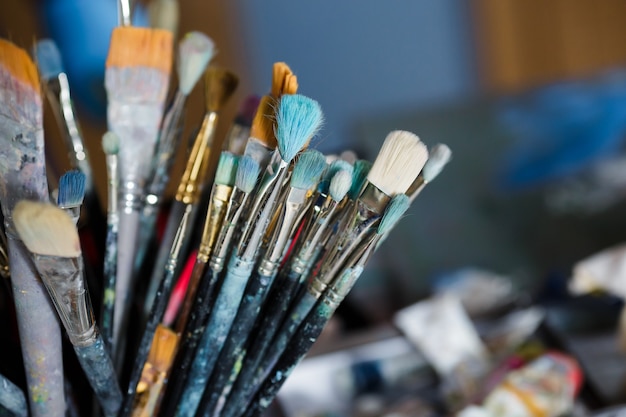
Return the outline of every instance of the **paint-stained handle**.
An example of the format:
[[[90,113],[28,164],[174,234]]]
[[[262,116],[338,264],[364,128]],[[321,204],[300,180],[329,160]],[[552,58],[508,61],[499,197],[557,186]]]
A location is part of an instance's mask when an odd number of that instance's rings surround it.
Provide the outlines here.
[[[117,243],[118,227],[117,222],[109,222],[107,225],[107,232],[104,262],[104,287],[102,303],[101,334],[104,341],[109,352],[113,352],[113,329],[116,292],[115,286],[117,270]]]
[[[4,376],[0,375],[0,416],[5,416],[3,415],[18,417],[28,417],[28,408],[24,394],[20,388],[15,385]]]
[[[93,344],[86,346],[74,346],[78,359],[104,412],[106,417],[115,417],[120,408],[122,400],[122,394],[116,376],[112,361],[105,348],[102,338],[98,336]]]

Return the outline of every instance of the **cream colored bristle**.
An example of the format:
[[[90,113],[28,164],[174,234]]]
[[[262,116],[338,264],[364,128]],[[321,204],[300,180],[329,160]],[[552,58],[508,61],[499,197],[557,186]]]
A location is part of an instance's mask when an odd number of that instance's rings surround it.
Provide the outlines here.
[[[75,224],[65,211],[51,204],[24,200],[17,203],[13,211],[13,218],[17,232],[29,251],[35,254],[71,258],[77,257],[81,255],[80,241]]]
[[[257,139],[267,147],[273,149],[277,147],[277,142],[274,131],[274,124],[275,118],[274,114],[275,104],[273,100],[270,96],[263,96],[261,99],[251,126],[250,136]]]
[[[24,49],[20,48],[11,42],[0,38],[0,65],[14,78],[32,87],[34,91],[40,92],[40,82],[36,66],[28,54]]]
[[[106,67],[133,67],[140,66],[154,68],[158,69],[168,74],[171,72],[172,65],[173,45],[173,36],[170,31],[161,29],[153,29],[127,26],[129,27],[117,27],[112,32],[109,51],[106,62]]]
[[[392,196],[405,193],[422,169],[428,157],[428,152],[427,148],[420,140],[418,136],[410,132],[404,131],[394,131],[389,133],[367,177],[368,181],[374,185],[387,195]]]

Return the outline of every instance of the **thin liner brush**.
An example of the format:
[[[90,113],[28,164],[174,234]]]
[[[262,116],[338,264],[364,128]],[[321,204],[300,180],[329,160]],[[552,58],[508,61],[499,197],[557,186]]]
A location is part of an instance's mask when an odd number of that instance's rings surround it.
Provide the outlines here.
[[[85,193],[86,177],[81,171],[68,171],[60,177],[59,184],[57,202],[58,207],[64,210],[71,218],[75,225],[77,225],[80,217],[80,212]]]
[[[180,42],[178,51],[177,72],[179,80],[178,88],[170,105],[163,119],[155,152],[153,157],[150,178],[147,185],[142,213],[135,269],[136,273],[141,268],[150,239],[152,237],[157,216],[162,203],[162,199],[165,189],[168,184],[172,165],[175,159],[174,155],[178,146],[182,132],[187,98],[203,73],[214,54],[214,45],[212,40],[201,32],[188,32]]]
[[[310,349],[334,312],[356,282],[375,249],[379,240],[396,224],[409,207],[410,203],[409,199],[406,195],[398,194],[390,201],[378,226],[375,235],[369,238],[359,251],[354,252],[342,267],[342,270],[338,277],[331,285],[317,304],[314,310],[310,313],[286,346],[284,352],[259,390],[253,402],[247,408],[243,414],[245,417],[258,416],[269,406],[280,388],[289,375]]]
[[[198,212],[198,203],[201,197],[207,175],[212,142],[215,134],[220,111],[235,91],[238,83],[238,77],[233,73],[224,69],[211,67],[207,71],[205,76],[206,112],[199,132],[192,147],[186,167],[181,179],[169,214],[165,232],[162,239],[149,283],[144,304],[144,315],[148,314],[156,294],[156,289],[162,276],[175,233],[178,228],[182,215],[188,205],[193,208],[188,226],[194,225]],[[191,233],[185,233],[186,238],[182,243],[181,256],[186,255]]]
[[[407,195],[411,198],[412,203],[426,185],[435,179],[441,172],[450,160],[452,156],[452,152],[448,146],[444,144],[436,144],[431,148],[429,157],[419,175],[411,185],[407,191]]]
[[[105,84],[108,99],[107,116],[109,130],[117,134],[120,140],[119,154],[120,185],[118,251],[116,287],[116,296],[114,326],[114,344],[116,351],[126,329],[125,324],[132,302],[132,294],[134,287],[133,269],[140,217],[140,211],[144,195],[146,181],[150,173],[151,158],[156,143],[165,100],[167,92],[172,61],[172,33],[163,30],[129,27],[118,27],[113,30],[105,69]]]
[[[282,207],[278,230],[276,230],[267,250],[256,271],[249,280],[236,316],[221,351],[210,379],[204,391],[197,414],[205,415],[210,412],[214,415],[219,415],[220,404],[223,404],[237,375],[232,372],[238,370],[245,353],[245,345],[255,323],[267,293],[275,278],[292,230],[299,219],[300,207],[304,206],[308,198],[309,191],[316,186],[326,166],[324,157],[320,152],[313,150],[306,150],[300,154],[294,167],[290,182],[289,193]]]
[[[81,366],[107,417],[113,417],[117,415],[122,398],[112,361],[105,348],[94,321],[94,316],[83,274],[83,264],[79,238],[76,226],[63,210],[52,205],[24,200],[16,205],[13,213],[16,229],[29,251],[60,317],[76,353]]]
[[[119,216],[118,213],[118,191],[119,179],[118,164],[119,138],[114,132],[106,132],[102,138],[102,147],[105,154],[107,175],[107,231],[105,249],[103,274],[104,278],[104,284],[102,305],[101,326],[101,333],[104,341],[111,354],[113,355],[113,329],[116,294],[117,254]]]
[[[276,120],[277,124],[276,131],[280,161],[276,169],[266,171],[270,184],[266,198],[259,211],[249,214],[256,219],[255,223],[243,232],[239,244],[232,257],[215,304],[215,308],[210,317],[200,343],[186,383],[186,387],[178,407],[177,416],[192,416],[201,398],[202,392],[219,353],[224,338],[228,334],[242,297],[248,279],[252,272],[263,236],[274,211],[275,204],[290,163],[303,146],[320,128],[323,118],[319,104],[310,98],[298,95],[284,95],[280,101]]]
[[[23,391],[4,376],[0,374],[0,414],[4,415],[8,412],[8,416],[19,417],[28,417],[28,406]]]
[[[30,259],[30,255],[18,236],[14,226],[12,212],[17,202],[22,199],[45,201],[49,199],[45,165],[43,127],[43,114],[39,80],[35,66],[24,50],[5,40],[0,40],[0,203],[2,209],[7,237],[12,286],[22,353],[28,390],[29,411],[33,417],[55,417],[64,414],[66,407],[63,386],[63,363],[60,328],[56,313],[48,295]]]
[[[187,315],[184,307],[176,325],[177,330],[184,328],[173,368],[177,370],[170,377],[163,401],[163,408],[158,415],[162,416],[174,415],[180,397],[184,388],[185,379],[194,357],[197,346],[204,330],[205,325],[214,304],[219,276],[230,248],[232,239],[247,201],[248,197],[256,185],[260,170],[259,164],[250,156],[244,155],[239,162],[235,182],[224,216],[223,226],[217,239],[209,263],[209,267],[200,281],[192,307]]]

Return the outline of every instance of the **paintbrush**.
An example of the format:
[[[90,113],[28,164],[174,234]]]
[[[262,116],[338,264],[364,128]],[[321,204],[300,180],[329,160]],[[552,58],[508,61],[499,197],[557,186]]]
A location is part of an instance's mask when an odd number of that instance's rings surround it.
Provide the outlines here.
[[[243,154],[247,142],[250,136],[252,122],[261,98],[255,95],[251,95],[246,98],[241,106],[239,111],[228,133],[224,142],[224,148],[236,154]]]
[[[12,213],[15,204],[22,199],[48,201],[48,187],[46,178],[43,133],[43,115],[39,79],[35,65],[24,50],[5,40],[0,40],[0,162],[0,203],[3,213],[7,237],[12,286],[27,384],[30,412],[34,417],[63,415],[65,408],[63,389],[63,365],[60,328],[54,308],[33,266],[27,251],[14,228]]]
[[[26,400],[23,391],[2,375],[0,375],[0,415],[19,417],[28,417],[28,410]]]
[[[167,30],[171,32],[176,36],[179,24],[180,7],[177,0],[153,0],[148,4],[149,18],[151,27]]]
[[[214,246],[209,265],[197,288],[195,298],[190,309],[184,306],[176,325],[178,331],[184,330],[175,362],[172,368],[178,370],[171,375],[163,402],[164,408],[159,415],[171,415],[176,411],[177,400],[182,394],[184,387],[184,380],[191,365],[198,342],[203,333],[205,323],[212,309],[216,295],[219,274],[223,268],[225,259],[229,251],[232,239],[249,196],[257,182],[260,169],[259,165],[250,155],[244,155],[239,162],[235,182],[224,216],[223,225]]]
[[[264,180],[269,192],[257,211],[250,214],[257,220],[253,223],[248,223],[242,232],[242,236],[228,266],[224,280],[196,353],[189,375],[186,379],[185,387],[177,412],[178,416],[193,415],[198,404],[205,385],[219,353],[224,338],[228,334],[242,297],[248,279],[252,272],[263,237],[274,210],[275,204],[287,172],[290,163],[303,146],[320,128],[323,118],[319,104],[313,100],[300,95],[284,95],[280,101],[276,117],[276,136],[278,143],[279,163],[274,166],[268,166]]]
[[[175,159],[174,155],[179,144],[184,122],[184,117],[187,98],[203,73],[214,54],[214,45],[211,39],[200,32],[189,32],[180,42],[178,51],[177,72],[179,80],[178,88],[162,122],[157,145],[152,161],[152,169],[146,189],[141,219],[135,265],[135,273],[139,271],[143,263],[146,251],[153,233],[156,219],[162,204],[163,195],[168,184],[172,165]]]
[[[106,64],[105,83],[108,99],[107,117],[109,129],[119,137],[119,153],[120,185],[118,251],[116,289],[116,296],[114,324],[114,346],[117,346],[125,330],[125,323],[132,301],[134,282],[132,278],[141,206],[144,195],[144,186],[150,171],[151,158],[156,142],[170,75],[172,55],[172,36],[170,32],[161,30],[130,27],[118,27],[113,30]]]
[[[118,26],[130,26],[132,21],[131,8],[131,0],[118,0]]]
[[[80,217],[81,206],[85,195],[86,177],[81,171],[67,171],[59,180],[57,203],[58,207],[64,210],[71,218],[75,225],[77,225]]]
[[[16,230],[28,249],[60,317],[86,376],[92,387],[106,416],[116,416],[122,399],[112,362],[105,348],[94,321],[94,316],[84,278],[80,243],[76,226],[70,217],[63,210],[49,204],[23,200],[17,204],[13,212]]]
[[[450,160],[452,155],[450,148],[444,144],[436,144],[431,148],[428,159],[423,169],[407,191],[407,195],[411,198],[412,203],[426,185],[437,177]]]
[[[119,213],[118,212],[118,193],[119,177],[118,166],[119,138],[114,132],[106,132],[102,138],[102,148],[106,159],[107,181],[107,232],[104,259],[104,267],[103,271],[104,279],[101,321],[101,334],[109,351],[113,356],[113,327],[115,306],[116,292],[117,254]]]
[[[208,170],[211,145],[215,134],[220,111],[234,92],[238,83],[238,77],[228,70],[210,67],[205,74],[206,112],[199,132],[192,147],[186,167],[181,179],[169,214],[165,232],[162,239],[149,283],[144,304],[144,313],[148,313],[156,294],[156,288],[161,279],[171,246],[182,216],[189,205],[193,209],[190,216],[189,226],[194,225],[198,212],[197,206],[202,193]],[[191,233],[186,233],[186,238],[182,244],[181,255],[186,255]]]
[[[164,315],[172,288],[175,275],[177,268],[177,264],[183,244],[186,238],[185,234],[189,231],[188,223],[190,219],[193,208],[191,205],[187,205],[174,239],[165,268],[165,273],[162,278],[157,289],[157,293],[136,353],[134,363],[131,372],[128,387],[118,417],[123,417],[130,416],[137,392],[137,388],[145,365],[147,361],[151,346],[157,327]]]
[[[299,219],[301,212],[300,207],[304,207],[310,190],[316,186],[326,166],[324,157],[320,152],[313,150],[306,150],[299,155],[291,176],[289,190],[286,200],[280,209],[281,214],[278,222],[279,226],[275,232],[263,257],[257,269],[250,279],[246,288],[238,311],[217,361],[215,367],[204,392],[198,410],[204,415],[210,411],[215,415],[219,415],[219,411],[213,412],[214,408],[224,401],[229,392],[228,381],[234,381],[237,375],[231,375],[232,371],[238,368],[245,354],[244,348],[267,293],[275,278],[292,230]]]
[[[415,134],[403,131],[394,131],[387,136],[379,153],[368,175],[362,190],[353,207],[350,207],[350,214],[340,227],[319,262],[321,266],[314,272],[309,288],[292,301],[291,310],[285,315],[286,319],[277,332],[271,351],[267,352],[259,365],[254,371],[254,376],[245,380],[239,377],[222,413],[230,417],[241,414],[254,395],[254,388],[260,384],[278,358],[278,354],[290,339],[302,321],[311,310],[328,285],[336,275],[348,256],[356,250],[375,233],[378,224],[386,206],[394,195],[404,193],[418,175],[426,161],[428,153],[425,146]]]
[[[359,250],[352,253],[341,268],[341,272],[324,293],[322,297],[313,310],[306,318],[291,339],[268,377],[263,383],[255,397],[254,401],[245,408],[244,416],[248,417],[261,415],[271,402],[284,382],[309,350],[338,306],[349,292],[361,274],[365,265],[373,253],[377,243],[382,236],[389,232],[410,206],[409,198],[405,195],[397,194],[389,203],[377,227],[375,235],[368,238]]]

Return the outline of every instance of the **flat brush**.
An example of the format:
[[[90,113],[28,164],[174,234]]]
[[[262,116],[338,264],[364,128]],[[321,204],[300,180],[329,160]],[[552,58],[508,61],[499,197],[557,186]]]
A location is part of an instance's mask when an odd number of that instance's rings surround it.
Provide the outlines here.
[[[204,183],[207,175],[212,142],[215,134],[220,111],[235,91],[238,81],[237,75],[225,69],[210,67],[205,74],[206,112],[199,132],[192,147],[186,167],[181,179],[169,214],[165,232],[162,239],[151,276],[144,303],[144,311],[147,315],[156,294],[156,288],[162,276],[175,233],[178,228],[182,215],[190,205],[193,209],[190,217],[189,226],[194,225],[198,213],[197,206],[203,191]],[[191,233],[185,233],[186,237],[181,250],[181,255],[186,255]]]
[[[71,218],[75,225],[77,225],[80,217],[80,212],[85,193],[86,177],[81,171],[68,171],[60,177],[59,184],[57,202],[58,207],[64,210]]]
[[[115,302],[114,335],[114,345],[117,346],[125,330],[125,325],[132,301],[132,292],[134,287],[133,270],[141,207],[144,196],[146,181],[150,173],[151,159],[156,143],[165,100],[167,92],[172,62],[172,34],[167,31],[152,29],[129,27],[118,27],[113,30],[105,69],[105,84],[108,99],[107,116],[109,129],[119,137],[119,152],[120,186],[118,251],[116,289],[116,296],[119,302]]]
[[[0,162],[0,204],[2,208],[7,236],[12,288],[28,391],[29,410],[33,417],[63,415],[66,407],[63,389],[63,363],[59,322],[50,299],[33,266],[28,252],[19,238],[14,227],[12,212],[18,200],[25,199],[44,201],[49,199],[45,165],[43,130],[43,114],[39,80],[35,66],[24,50],[5,40],[0,40]]]
[[[286,95],[281,98],[276,116],[276,133],[280,161],[276,167],[268,167],[266,174],[266,184],[269,183],[267,197],[256,212],[250,213],[256,220],[254,224],[249,223],[247,228],[242,231],[242,236],[230,262],[221,288],[215,303],[215,307],[209,319],[198,348],[177,412],[178,416],[191,416],[195,412],[208,378],[218,356],[224,339],[228,334],[242,297],[248,279],[251,274],[266,229],[274,212],[274,207],[289,165],[301,148],[320,128],[323,118],[319,104],[310,98],[298,95]]]
[[[116,297],[116,288],[118,231],[119,219],[117,202],[119,178],[118,165],[119,139],[117,135],[112,132],[106,132],[102,138],[102,148],[105,154],[107,175],[107,233],[106,237],[103,274],[104,278],[104,284],[102,305],[101,326],[101,334],[110,353],[113,354],[113,328]]]
[[[160,130],[159,137],[152,163],[151,174],[147,185],[141,219],[140,232],[138,240],[135,267],[135,271],[139,271],[142,265],[148,245],[153,234],[157,216],[162,203],[163,194],[168,184],[172,165],[175,159],[174,155],[179,144],[184,122],[184,117],[187,98],[203,73],[214,54],[214,45],[211,39],[200,32],[189,32],[180,42],[178,51],[177,72],[179,80],[178,87],[171,104],[164,116]]]
[[[210,260],[210,267],[206,271],[199,284],[191,308],[184,307],[175,326],[177,330],[184,329],[180,345],[173,368],[177,370],[170,378],[163,402],[163,411],[158,415],[165,416],[174,414],[180,397],[185,387],[186,378],[207,320],[214,304],[219,275],[223,268],[225,259],[230,248],[230,244],[249,195],[255,187],[260,170],[259,164],[250,156],[244,155],[239,162],[235,182],[224,216],[223,225],[216,241]]]
[[[105,348],[94,321],[94,316],[84,279],[80,243],[76,226],[64,211],[52,205],[29,201],[21,201],[15,207],[13,213],[16,229],[29,251],[60,317],[86,376],[90,383],[106,416],[116,416],[122,399],[112,362]]]
[[[15,385],[9,380],[2,375],[0,375],[0,415],[4,415],[18,417],[28,417],[28,408],[25,396],[21,389]]]
[[[397,194],[389,203],[378,225],[375,236],[370,237],[368,242],[358,251],[351,254],[342,267],[342,271],[324,294],[314,309],[306,318],[289,342],[280,358],[259,390],[252,404],[249,405],[243,415],[247,417],[258,416],[269,406],[284,382],[314,344],[326,324],[336,309],[356,282],[373,252],[379,239],[389,231],[408,209],[410,202],[406,195]]]
[[[309,191],[315,187],[326,166],[324,157],[320,152],[313,150],[306,150],[300,154],[294,167],[290,182],[289,193],[281,209],[281,215],[278,222],[279,226],[274,235],[257,269],[250,279],[244,293],[240,306],[205,390],[197,413],[219,415],[219,404],[223,404],[230,390],[229,381],[234,382],[237,371],[245,353],[244,347],[255,323],[267,293],[275,278],[291,232],[299,218],[300,207],[305,205]]]

